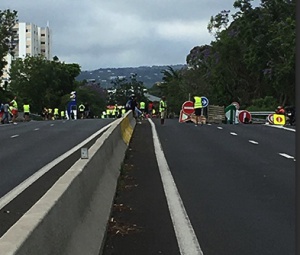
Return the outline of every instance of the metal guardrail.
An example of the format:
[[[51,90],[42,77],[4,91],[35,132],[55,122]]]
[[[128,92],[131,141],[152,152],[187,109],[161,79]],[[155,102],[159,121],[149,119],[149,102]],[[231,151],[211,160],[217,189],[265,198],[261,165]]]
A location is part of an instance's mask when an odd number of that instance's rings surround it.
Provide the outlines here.
[[[249,113],[253,116],[260,116],[258,115],[263,116],[268,116],[269,114],[273,114],[276,112],[272,111],[252,111]]]

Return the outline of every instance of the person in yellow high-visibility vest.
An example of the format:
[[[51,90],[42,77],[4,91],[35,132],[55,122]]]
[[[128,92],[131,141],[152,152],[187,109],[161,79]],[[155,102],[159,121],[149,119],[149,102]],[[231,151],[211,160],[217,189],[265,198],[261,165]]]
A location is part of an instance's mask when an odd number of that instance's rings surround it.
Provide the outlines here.
[[[58,119],[59,117],[59,109],[58,108],[54,108],[54,119]]]
[[[202,110],[202,101],[201,97],[197,96],[192,97],[194,98],[194,107],[196,119],[195,127],[196,126],[201,122],[201,126],[202,124],[202,123],[200,119],[201,118]]]
[[[60,113],[60,115],[61,119],[65,119],[65,110],[62,110]]]
[[[24,117],[24,121],[29,121],[30,119],[29,120],[30,112],[30,106],[26,100],[23,106]]]
[[[167,108],[166,97],[164,96],[162,96],[160,101],[159,104],[159,108],[161,123],[161,125],[164,125],[164,123],[167,113]]]

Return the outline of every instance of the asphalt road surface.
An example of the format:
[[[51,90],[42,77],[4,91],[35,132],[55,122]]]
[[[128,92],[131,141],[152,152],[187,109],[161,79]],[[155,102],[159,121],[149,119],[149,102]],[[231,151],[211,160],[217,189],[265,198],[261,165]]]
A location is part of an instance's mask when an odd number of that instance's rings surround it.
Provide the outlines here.
[[[16,125],[0,125],[0,133],[1,147],[0,160],[1,164],[0,169],[0,237],[9,229],[9,227],[13,224],[60,178],[76,161],[80,156],[80,148],[75,150],[77,145],[84,143],[84,147],[90,147],[93,143],[102,133],[99,131],[113,121],[113,119],[86,119],[84,120],[73,120],[39,121],[21,122]],[[93,139],[85,144],[84,141],[98,132],[100,133]],[[69,155],[64,155],[69,152]]]
[[[268,255],[291,255],[295,253],[295,130],[291,128],[278,128],[259,124],[238,125],[214,124],[195,127],[192,123],[180,123],[175,119],[167,119],[165,125],[161,126],[158,119],[153,119],[161,148],[155,146],[155,134],[152,132],[150,122],[145,119],[141,125],[136,126],[129,148],[115,201],[107,235],[107,239],[102,254],[139,255],[165,254],[169,255],[184,254],[225,255],[251,255],[255,254]],[[169,170],[178,190],[172,196],[167,195],[169,188],[162,176]],[[177,196],[181,199],[186,214],[180,224],[181,208],[174,212]],[[158,163],[163,157],[166,161],[168,169],[162,170],[163,164]],[[190,241],[195,250],[191,253],[185,243]],[[182,222],[191,225],[187,229]],[[184,236],[190,236],[183,242]]]

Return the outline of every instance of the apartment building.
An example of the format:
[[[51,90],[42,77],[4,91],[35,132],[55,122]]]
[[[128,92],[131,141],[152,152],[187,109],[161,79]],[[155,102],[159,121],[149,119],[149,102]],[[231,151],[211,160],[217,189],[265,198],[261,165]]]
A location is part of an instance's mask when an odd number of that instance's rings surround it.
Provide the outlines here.
[[[48,23],[46,27],[38,27],[37,25],[30,23],[20,22],[15,25],[13,29],[14,35],[12,39],[12,44],[14,45],[14,49],[12,51],[13,54],[8,54],[5,59],[8,63],[4,70],[4,73],[2,77],[1,86],[3,86],[4,82],[9,80],[9,71],[13,60],[19,58],[23,59],[27,56],[36,56],[40,55],[45,57],[47,59],[52,59],[51,48],[52,48],[51,39],[51,31]]]

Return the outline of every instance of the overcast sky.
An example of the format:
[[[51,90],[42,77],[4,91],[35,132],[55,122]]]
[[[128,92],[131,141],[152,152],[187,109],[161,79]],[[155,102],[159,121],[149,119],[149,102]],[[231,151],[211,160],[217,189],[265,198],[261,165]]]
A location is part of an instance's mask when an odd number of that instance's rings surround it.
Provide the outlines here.
[[[133,67],[143,66],[162,65],[185,64],[187,55],[193,47],[208,44],[215,38],[208,33],[207,26],[211,17],[223,10],[231,10],[231,15],[236,11],[233,7],[234,0],[2,0],[0,4],[0,10],[10,9],[18,11],[19,22],[28,22],[44,28],[48,21],[52,32],[52,55],[67,63],[78,63],[83,70],[94,70],[100,68]]]

